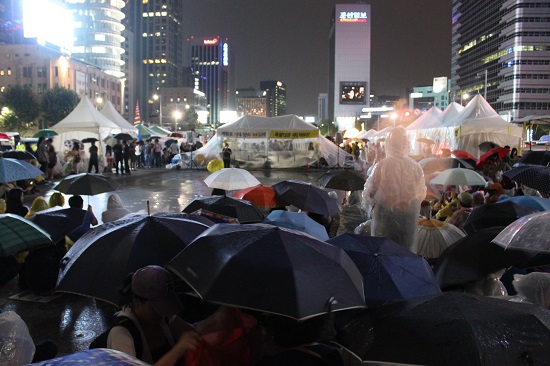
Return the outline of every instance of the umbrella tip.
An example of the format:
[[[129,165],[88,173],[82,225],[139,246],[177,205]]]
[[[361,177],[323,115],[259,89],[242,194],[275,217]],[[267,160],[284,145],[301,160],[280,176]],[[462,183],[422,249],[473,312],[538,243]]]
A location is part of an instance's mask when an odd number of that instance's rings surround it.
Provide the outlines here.
[[[150,209],[150,202],[151,201],[147,200],[147,215],[150,216],[151,216]]]

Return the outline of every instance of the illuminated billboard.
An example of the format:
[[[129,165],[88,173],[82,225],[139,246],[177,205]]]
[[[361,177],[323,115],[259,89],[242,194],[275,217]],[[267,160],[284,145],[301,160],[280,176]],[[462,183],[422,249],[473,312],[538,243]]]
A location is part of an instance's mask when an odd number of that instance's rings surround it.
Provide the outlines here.
[[[74,41],[73,20],[72,12],[57,1],[51,0],[23,0],[23,22],[24,36],[27,38],[35,38],[40,42],[47,42],[66,49],[71,49]]]
[[[366,104],[366,92],[367,94],[366,82],[340,82],[340,104]]]

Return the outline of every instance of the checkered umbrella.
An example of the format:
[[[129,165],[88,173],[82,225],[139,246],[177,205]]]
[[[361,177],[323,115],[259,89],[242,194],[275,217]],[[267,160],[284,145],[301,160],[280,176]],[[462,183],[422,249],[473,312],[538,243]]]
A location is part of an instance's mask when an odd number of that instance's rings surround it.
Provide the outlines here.
[[[525,185],[526,186],[538,190],[538,191],[546,194],[550,194],[550,167],[538,166],[518,166],[520,167],[515,167],[508,171],[503,174],[512,180]]]
[[[0,257],[14,255],[20,252],[35,249],[53,244],[48,234],[39,227],[30,221],[20,216],[11,214],[0,214]]]

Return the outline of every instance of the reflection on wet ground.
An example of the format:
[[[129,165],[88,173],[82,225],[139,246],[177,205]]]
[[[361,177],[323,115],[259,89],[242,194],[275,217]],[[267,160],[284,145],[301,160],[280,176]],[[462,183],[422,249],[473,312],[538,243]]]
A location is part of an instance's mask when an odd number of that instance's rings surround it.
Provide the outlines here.
[[[66,294],[47,302],[14,300],[8,298],[22,291],[17,286],[16,278],[0,289],[0,309],[6,311],[10,310],[18,313],[28,325],[30,333],[35,342],[49,338],[58,344],[60,356],[87,349],[92,339],[105,330],[109,319],[115,310],[113,306],[100,301],[76,295]],[[198,195],[209,195],[211,191],[202,181],[210,174],[205,170],[181,170],[141,169],[129,175],[119,176],[111,175],[120,185],[117,191],[127,209],[133,212],[146,211],[149,200],[151,213],[159,211],[179,212]],[[262,184],[269,185],[288,179],[296,179],[312,183],[325,171],[305,170],[260,170],[251,172]],[[105,193],[96,196],[84,197],[85,204],[91,204],[96,215],[100,220],[101,212],[105,210],[109,193]],[[40,193],[47,198],[54,192],[51,185],[40,185]],[[36,196],[28,196],[25,203],[29,206]],[[104,284],[118,287],[119,284]]]

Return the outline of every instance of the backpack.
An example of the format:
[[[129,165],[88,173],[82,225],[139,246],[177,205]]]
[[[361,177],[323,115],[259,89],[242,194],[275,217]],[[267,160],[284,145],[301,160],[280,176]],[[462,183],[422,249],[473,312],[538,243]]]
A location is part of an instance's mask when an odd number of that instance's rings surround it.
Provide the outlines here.
[[[101,348],[107,348],[107,343],[108,335],[112,328],[116,326],[122,326],[126,328],[130,332],[132,337],[134,341],[134,345],[136,353],[136,358],[141,359],[143,350],[143,345],[141,335],[138,328],[131,319],[125,316],[118,316],[114,318],[114,322],[107,331],[104,332],[92,341],[88,349]]]

